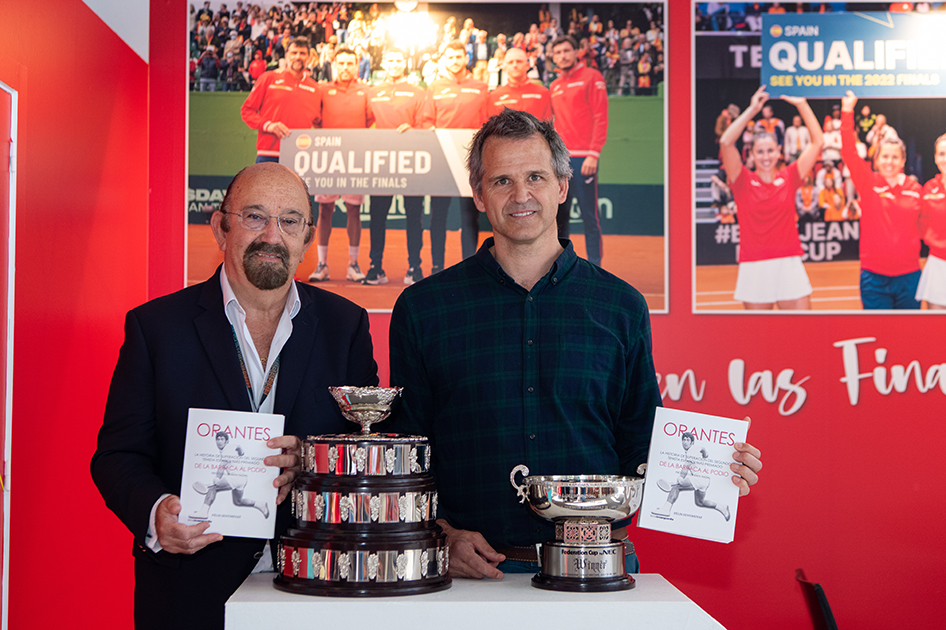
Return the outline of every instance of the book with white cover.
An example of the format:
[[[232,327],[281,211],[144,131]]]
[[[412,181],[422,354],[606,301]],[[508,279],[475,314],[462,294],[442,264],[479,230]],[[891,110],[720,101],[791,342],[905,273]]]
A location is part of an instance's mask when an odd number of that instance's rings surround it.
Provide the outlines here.
[[[187,526],[209,521],[211,525],[205,532],[234,536],[269,539],[274,536],[277,490],[272,484],[279,474],[279,468],[263,465],[265,457],[279,453],[279,449],[270,449],[265,445],[269,439],[283,435],[284,415],[191,408],[189,412],[180,498],[182,510],[178,520]]]
[[[637,520],[637,526],[681,535],[726,543],[733,541],[739,493],[739,488],[730,479],[735,475],[729,467],[733,463],[734,443],[746,441],[748,422],[726,418],[658,407],[650,447],[643,497]]]

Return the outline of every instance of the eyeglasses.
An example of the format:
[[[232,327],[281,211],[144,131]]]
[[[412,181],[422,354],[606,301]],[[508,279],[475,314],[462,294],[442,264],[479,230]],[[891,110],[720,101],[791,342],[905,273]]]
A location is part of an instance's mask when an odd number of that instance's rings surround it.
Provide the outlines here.
[[[238,213],[222,211],[225,214],[233,215],[239,217],[240,224],[247,229],[253,231],[261,231],[267,227],[271,219],[276,219],[278,227],[283,234],[287,236],[297,236],[301,234],[307,226],[312,224],[296,215],[280,216],[267,215],[254,211],[243,213]]]

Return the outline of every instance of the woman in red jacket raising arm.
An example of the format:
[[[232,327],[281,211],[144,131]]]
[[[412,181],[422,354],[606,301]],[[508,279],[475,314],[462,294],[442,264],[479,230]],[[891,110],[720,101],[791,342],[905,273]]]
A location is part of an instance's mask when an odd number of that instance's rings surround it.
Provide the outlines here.
[[[920,279],[916,295],[918,301],[926,300],[929,310],[946,310],[946,135],[941,135],[934,144],[934,162],[941,172],[924,185],[921,204],[921,232],[923,239],[929,247],[929,254]]]
[[[919,184],[905,176],[902,171],[906,159],[904,143],[898,139],[881,140],[874,157],[874,171],[857,155],[854,125],[854,109],[858,98],[848,90],[841,107],[842,160],[849,170],[855,187],[861,198],[860,241],[860,290],[863,309],[919,309],[921,304],[915,297],[920,276],[919,258],[920,248],[919,220],[922,190]]]
[[[786,167],[779,169],[780,149],[774,134],[761,132],[753,137],[750,155],[754,163],[754,172],[745,166],[735,145],[747,124],[759,113],[769,97],[763,86],[756,91],[748,108],[728,127],[720,138],[722,162],[736,203],[740,230],[739,267],[734,298],[743,302],[747,310],[773,309],[777,304],[779,309],[810,309],[812,288],[801,259],[803,254],[796,221],[795,198],[796,192],[814,164],[823,144],[821,125],[804,98],[784,96],[780,97],[797,108],[811,136],[811,144],[803,150],[798,159]]]

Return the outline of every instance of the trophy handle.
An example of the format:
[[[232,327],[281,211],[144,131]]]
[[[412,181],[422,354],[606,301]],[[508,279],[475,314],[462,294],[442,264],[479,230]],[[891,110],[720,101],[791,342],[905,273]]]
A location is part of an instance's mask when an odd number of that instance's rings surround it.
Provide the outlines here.
[[[515,488],[520,499],[519,503],[524,503],[527,499],[527,489],[525,484],[520,485],[516,483],[515,478],[516,473],[520,473],[525,479],[529,474],[529,470],[527,466],[523,465],[518,465],[510,472],[510,483]]]
[[[637,469],[638,474],[642,475],[646,475],[647,463],[645,462],[640,465]]]

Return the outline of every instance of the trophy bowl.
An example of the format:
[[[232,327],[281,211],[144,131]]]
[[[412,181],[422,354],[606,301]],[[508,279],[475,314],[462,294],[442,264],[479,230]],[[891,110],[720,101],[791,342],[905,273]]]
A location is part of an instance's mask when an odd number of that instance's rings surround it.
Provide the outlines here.
[[[640,506],[642,495],[643,478],[639,478],[610,475],[551,475],[547,476],[525,476],[521,487],[511,480],[522,501],[527,501],[532,510],[541,517],[553,521],[566,518],[600,518],[612,521],[624,519],[635,513]],[[522,472],[523,466],[518,466],[512,473]],[[525,469],[524,475],[528,475],[528,469]]]
[[[361,435],[369,435],[371,425],[382,421],[390,415],[392,402],[400,395],[402,388],[398,387],[390,388],[371,386],[364,387],[344,386],[328,388],[338,404],[344,417],[348,420],[359,424],[362,428]]]
[[[532,580],[533,585],[543,589],[567,591],[592,592],[623,590],[635,587],[635,580],[625,572],[624,557],[627,549],[623,540],[612,540],[611,522],[629,517],[639,509],[642,498],[643,478],[609,475],[567,475],[529,476],[529,468],[520,464],[510,472],[510,481],[522,503],[527,502],[534,513],[555,523],[556,539],[542,544],[539,556],[540,571]],[[516,482],[517,473],[523,476],[522,484]],[[637,470],[643,474],[645,464]]]

